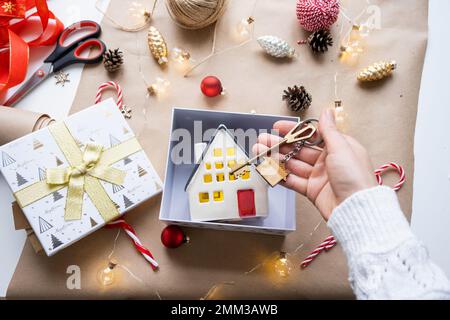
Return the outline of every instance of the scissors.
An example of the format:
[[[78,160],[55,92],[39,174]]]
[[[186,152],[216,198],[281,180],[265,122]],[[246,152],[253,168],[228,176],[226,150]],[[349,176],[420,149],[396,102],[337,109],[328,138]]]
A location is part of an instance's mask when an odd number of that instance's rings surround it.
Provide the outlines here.
[[[44,61],[43,65],[32,75],[30,79],[25,82],[4,104],[6,106],[12,106],[19,101],[36,86],[47,78],[53,73],[59,71],[65,67],[76,63],[89,64],[95,64],[101,62],[106,49],[105,43],[98,39],[101,33],[101,29],[100,25],[93,21],[85,20],[73,24],[63,30],[59,36],[54,50]],[[89,31],[66,44],[64,43],[70,35],[80,32],[81,29]],[[95,47],[99,49],[93,56],[86,57],[82,57],[81,54]]]

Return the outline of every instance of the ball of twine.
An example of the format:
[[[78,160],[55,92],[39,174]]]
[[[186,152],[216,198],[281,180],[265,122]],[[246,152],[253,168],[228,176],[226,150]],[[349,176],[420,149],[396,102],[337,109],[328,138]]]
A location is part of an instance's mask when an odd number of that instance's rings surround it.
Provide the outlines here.
[[[165,3],[171,18],[181,27],[187,29],[200,29],[209,26],[222,16],[226,8],[227,0],[166,0]]]
[[[328,29],[337,21],[340,7],[339,0],[298,0],[296,10],[298,19],[301,25],[304,29],[308,31],[313,32],[321,30]]]

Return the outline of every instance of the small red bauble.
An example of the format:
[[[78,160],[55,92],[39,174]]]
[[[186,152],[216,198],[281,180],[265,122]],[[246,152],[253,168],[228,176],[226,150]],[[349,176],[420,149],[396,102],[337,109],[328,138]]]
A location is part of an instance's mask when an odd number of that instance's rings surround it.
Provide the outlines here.
[[[189,241],[180,227],[174,225],[170,225],[163,229],[162,233],[161,234],[161,243],[168,248],[176,248],[180,246],[184,243]]]
[[[220,80],[216,77],[214,76],[207,76],[202,80],[201,85],[201,90],[204,95],[208,97],[215,97],[221,94],[222,94],[223,90],[222,84]]]

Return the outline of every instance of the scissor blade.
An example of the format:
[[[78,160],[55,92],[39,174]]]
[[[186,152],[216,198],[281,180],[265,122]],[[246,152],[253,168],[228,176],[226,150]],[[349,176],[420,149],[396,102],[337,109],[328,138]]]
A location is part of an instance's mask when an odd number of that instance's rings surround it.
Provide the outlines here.
[[[45,80],[52,71],[52,63],[44,63],[15,93],[2,105],[8,106],[12,106],[19,101],[29,92],[42,81]]]

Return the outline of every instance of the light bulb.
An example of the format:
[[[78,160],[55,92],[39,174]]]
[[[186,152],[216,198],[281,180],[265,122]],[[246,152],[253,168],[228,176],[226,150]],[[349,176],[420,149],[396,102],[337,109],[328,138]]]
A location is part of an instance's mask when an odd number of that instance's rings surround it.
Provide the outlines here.
[[[186,50],[176,47],[171,50],[171,56],[173,61],[180,63],[190,60],[191,56],[190,55]]]
[[[348,42],[345,46],[341,46],[341,52],[340,57],[341,61],[346,63],[350,65],[355,65],[358,63],[360,55],[364,52],[366,44],[365,39],[369,36],[370,30],[369,26],[363,25],[357,25],[353,25],[350,33]]]
[[[148,21],[151,17],[151,13],[140,3],[136,2],[132,2],[132,3],[128,10],[129,11],[129,15],[138,23],[144,23]]]
[[[153,96],[162,96],[166,94],[170,85],[170,83],[168,80],[161,78],[157,77],[159,78],[156,78],[156,83],[155,83],[151,85],[147,88],[149,94]]]
[[[352,32],[353,36],[359,39],[367,38],[369,36],[371,29],[366,24],[358,25],[354,24],[352,28]]]
[[[363,40],[361,39],[353,39],[348,42],[347,47],[351,48],[352,51],[356,53],[360,54],[364,52],[365,44]]]
[[[341,48],[340,59],[341,61],[350,65],[355,65],[358,63],[360,55],[364,52],[364,48],[362,46],[360,41],[354,40],[355,41],[350,41],[347,46],[342,46]]]
[[[347,120],[348,116],[344,109],[342,105],[342,101],[340,100],[336,100],[335,103],[335,115],[336,125],[339,131],[340,131],[345,133],[347,129]]]
[[[281,277],[285,278],[289,276],[292,269],[292,264],[288,258],[287,253],[281,251],[279,256],[275,262],[274,269],[277,275]]]
[[[237,40],[240,41],[244,41],[250,38],[253,28],[254,19],[253,17],[249,17],[241,20],[238,24],[236,28],[236,32]]]
[[[172,49],[170,55],[173,62],[175,62],[175,66],[177,70],[183,74],[189,69],[194,61],[191,57],[190,53],[184,49],[178,48],[177,47]]]
[[[117,264],[113,262],[109,262],[107,267],[101,269],[98,273],[98,280],[102,286],[108,286],[113,284],[115,280],[115,270],[114,270],[117,265]]]

